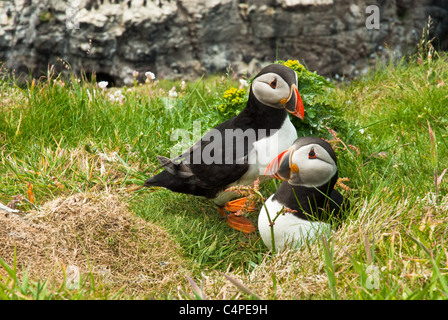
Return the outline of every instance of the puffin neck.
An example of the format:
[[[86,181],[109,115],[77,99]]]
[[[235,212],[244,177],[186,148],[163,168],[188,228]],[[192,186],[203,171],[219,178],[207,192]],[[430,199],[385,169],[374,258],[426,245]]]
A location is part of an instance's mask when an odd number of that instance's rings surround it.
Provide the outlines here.
[[[272,199],[278,201],[284,206],[297,211],[293,214],[302,219],[310,220],[310,214],[319,219],[321,218],[321,211],[317,208],[322,208],[328,200],[338,178],[337,172],[329,182],[321,186],[317,187],[294,186],[285,181],[280,186]],[[308,214],[304,214],[305,211]]]
[[[246,117],[250,117],[251,121],[253,121],[257,129],[266,129],[268,130],[267,134],[269,135],[269,129],[280,129],[288,115],[285,109],[277,109],[263,104],[256,99],[251,88],[249,95],[248,103],[246,107],[240,114]]]

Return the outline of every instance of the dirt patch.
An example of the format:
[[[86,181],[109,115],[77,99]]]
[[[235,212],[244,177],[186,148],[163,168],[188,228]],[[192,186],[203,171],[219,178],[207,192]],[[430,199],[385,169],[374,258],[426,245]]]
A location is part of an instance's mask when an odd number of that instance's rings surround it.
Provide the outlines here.
[[[71,196],[58,198],[43,205],[40,211],[34,211],[22,215],[0,213],[0,256],[12,267],[15,249],[17,257],[17,270],[22,271],[27,269],[31,279],[47,279],[56,285],[71,281],[70,285],[76,285],[77,273],[85,277],[93,274],[102,284],[115,289],[124,288],[124,293],[141,297],[170,292],[186,280],[179,246],[173,241],[165,230],[132,214],[127,207],[117,196],[109,194],[79,194]]]

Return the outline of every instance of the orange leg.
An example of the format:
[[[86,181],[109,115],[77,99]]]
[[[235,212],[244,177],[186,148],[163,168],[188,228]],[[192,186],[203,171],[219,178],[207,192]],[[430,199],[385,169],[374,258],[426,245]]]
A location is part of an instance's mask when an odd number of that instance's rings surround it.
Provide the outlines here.
[[[217,205],[217,209],[219,214],[221,218],[226,218],[227,215],[224,207],[218,206]]]

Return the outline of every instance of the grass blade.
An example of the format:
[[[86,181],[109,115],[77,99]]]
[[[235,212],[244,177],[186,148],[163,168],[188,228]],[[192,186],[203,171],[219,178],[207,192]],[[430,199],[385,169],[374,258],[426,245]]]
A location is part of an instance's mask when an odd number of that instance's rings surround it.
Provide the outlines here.
[[[245,293],[254,298],[258,300],[262,300],[262,298],[260,297],[250,289],[243,284],[239,281],[223,273],[220,273],[228,280],[240,290]]]
[[[329,285],[333,299],[338,299],[336,278],[335,275],[335,271],[333,261],[333,247],[330,248],[329,244],[326,238],[323,235],[322,239],[324,252],[324,259],[325,261],[324,268],[326,272],[328,277]]]
[[[199,288],[199,287],[193,279],[188,276],[186,276],[186,277],[189,282],[196,297],[202,300],[207,300],[207,298],[205,294],[201,288]]]

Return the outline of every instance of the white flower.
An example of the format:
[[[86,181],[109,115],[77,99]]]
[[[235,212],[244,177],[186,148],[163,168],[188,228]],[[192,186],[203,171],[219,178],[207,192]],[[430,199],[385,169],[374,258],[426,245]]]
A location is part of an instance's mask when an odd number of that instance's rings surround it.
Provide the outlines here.
[[[148,70],[145,74],[145,75],[148,80],[151,79],[149,80],[154,80],[155,78],[155,74],[149,71]]]
[[[121,90],[116,90],[114,94],[108,94],[107,97],[111,102],[114,102],[122,104],[124,101],[125,100],[125,96],[123,95],[122,94]]]
[[[186,88],[186,83],[187,82],[183,81],[181,83],[181,89],[183,92]]]
[[[134,79],[138,77],[139,73],[139,72],[135,70],[134,69],[133,74]]]
[[[115,96],[112,94],[108,94],[107,97],[111,102],[115,102]]]
[[[240,88],[243,88],[249,86],[248,82],[244,79],[239,79],[240,84]]]
[[[169,92],[169,97],[177,97],[178,95],[176,91],[176,87],[174,85],[171,90]]]
[[[107,81],[100,81],[98,84],[99,88],[103,89],[103,90],[107,87],[108,83]]]
[[[125,98],[124,94],[123,96],[121,90],[117,90],[114,95],[115,95],[115,102],[117,102],[121,104],[124,102]]]

